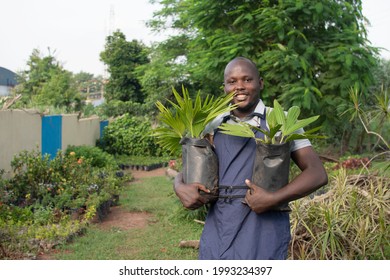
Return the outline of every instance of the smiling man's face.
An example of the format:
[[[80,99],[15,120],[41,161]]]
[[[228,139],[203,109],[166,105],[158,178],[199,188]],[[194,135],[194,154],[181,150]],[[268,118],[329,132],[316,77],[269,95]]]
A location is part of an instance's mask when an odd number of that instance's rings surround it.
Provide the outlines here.
[[[260,92],[263,87],[263,83],[259,76],[258,72],[255,66],[249,61],[242,59],[237,59],[230,62],[225,69],[224,78],[224,89],[225,93],[229,93],[234,92],[234,96],[233,101],[234,104],[240,103],[234,113],[236,116],[242,118],[253,112],[259,100],[259,96]]]

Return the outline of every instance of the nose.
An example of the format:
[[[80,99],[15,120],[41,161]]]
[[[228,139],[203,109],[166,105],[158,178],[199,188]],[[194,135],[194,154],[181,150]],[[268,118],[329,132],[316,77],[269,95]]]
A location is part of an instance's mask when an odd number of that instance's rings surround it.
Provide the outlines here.
[[[244,82],[242,81],[237,81],[237,82],[234,89],[236,90],[234,91],[238,91],[243,90],[245,89]]]

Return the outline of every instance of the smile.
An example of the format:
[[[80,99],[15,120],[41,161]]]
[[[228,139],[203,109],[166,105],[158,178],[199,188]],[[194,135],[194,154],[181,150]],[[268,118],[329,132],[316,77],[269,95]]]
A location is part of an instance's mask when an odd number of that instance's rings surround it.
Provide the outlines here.
[[[234,93],[234,98],[238,100],[239,101],[245,100],[247,98],[248,94],[240,93],[236,93],[235,95]]]

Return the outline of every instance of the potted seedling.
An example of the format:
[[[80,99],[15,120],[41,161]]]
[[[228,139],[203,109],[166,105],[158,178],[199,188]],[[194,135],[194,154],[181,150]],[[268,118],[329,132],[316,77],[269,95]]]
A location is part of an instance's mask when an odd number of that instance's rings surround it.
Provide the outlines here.
[[[157,139],[157,143],[163,148],[168,150],[172,153],[182,152],[182,170],[184,183],[201,183],[210,191],[209,198],[216,198],[218,194],[218,161],[213,146],[203,134],[205,127],[220,114],[233,110],[236,106],[230,104],[234,94],[228,94],[218,97],[208,95],[202,100],[199,91],[193,100],[189,95],[188,90],[182,87],[182,96],[173,88],[175,102],[168,100],[168,104],[172,105],[168,108],[159,101],[155,103],[159,111],[158,118],[163,125],[155,129],[155,135]]]
[[[291,107],[286,113],[277,100],[275,100],[273,109],[269,107],[266,113],[266,117],[267,127],[259,127],[251,125],[245,122],[240,122],[236,124],[228,123],[224,123],[219,126],[222,133],[236,136],[254,138],[256,142],[256,152],[255,161],[253,169],[252,182],[258,186],[263,188],[269,191],[274,192],[286,185],[289,181],[290,155],[290,151],[291,141],[299,139],[305,139],[320,138],[321,136],[313,134],[321,127],[317,127],[308,131],[304,132],[303,128],[317,120],[319,116],[314,116],[309,118],[298,120],[300,112],[300,108],[296,106]],[[278,210],[288,211],[290,209],[287,204],[277,207]],[[260,132],[261,137],[256,136],[256,131]]]

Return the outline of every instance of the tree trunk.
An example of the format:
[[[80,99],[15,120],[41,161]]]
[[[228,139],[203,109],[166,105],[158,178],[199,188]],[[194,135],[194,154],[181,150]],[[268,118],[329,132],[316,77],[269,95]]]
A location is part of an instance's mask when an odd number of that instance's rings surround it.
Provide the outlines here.
[[[342,155],[348,150],[349,144],[352,134],[352,128],[351,131],[345,131],[343,136],[341,145],[340,149],[340,154]]]

